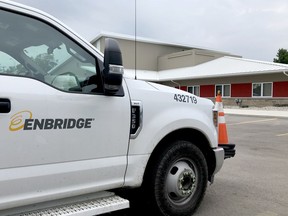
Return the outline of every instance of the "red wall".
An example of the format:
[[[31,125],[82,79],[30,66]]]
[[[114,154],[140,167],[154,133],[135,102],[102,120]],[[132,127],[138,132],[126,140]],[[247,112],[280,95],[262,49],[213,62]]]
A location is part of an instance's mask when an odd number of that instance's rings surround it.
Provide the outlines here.
[[[200,88],[200,96],[203,97],[215,97],[214,93],[215,91],[215,86],[213,85],[201,85]]]
[[[231,97],[252,97],[252,83],[238,83],[236,84],[231,84]],[[281,82],[274,82],[273,85],[273,97],[288,97],[288,81],[285,81]],[[200,88],[200,96],[203,97],[215,97],[215,85],[201,85]],[[181,91],[182,90],[187,91],[187,86],[180,86]]]
[[[187,91],[187,86],[180,86],[180,89],[184,91]]]
[[[187,91],[187,89],[188,91],[187,86],[180,86],[180,89],[184,91]],[[176,89],[179,89],[179,86],[175,86]]]
[[[274,82],[273,85],[273,97],[288,97],[288,81],[284,82]]]
[[[239,84],[231,84],[231,97],[252,97],[252,83],[241,83]]]

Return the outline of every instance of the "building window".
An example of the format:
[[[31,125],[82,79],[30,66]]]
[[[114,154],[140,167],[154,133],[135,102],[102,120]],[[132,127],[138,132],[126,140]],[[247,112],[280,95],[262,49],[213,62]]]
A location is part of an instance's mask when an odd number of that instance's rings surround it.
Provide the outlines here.
[[[223,97],[230,97],[231,95],[231,85],[229,84],[219,84],[215,85],[215,95],[217,96],[219,90],[221,95]]]
[[[253,88],[252,86],[253,93],[253,97],[272,97],[272,83],[253,83]]]
[[[187,88],[188,92],[189,92],[197,96],[200,96],[200,86],[188,86],[188,90]]]

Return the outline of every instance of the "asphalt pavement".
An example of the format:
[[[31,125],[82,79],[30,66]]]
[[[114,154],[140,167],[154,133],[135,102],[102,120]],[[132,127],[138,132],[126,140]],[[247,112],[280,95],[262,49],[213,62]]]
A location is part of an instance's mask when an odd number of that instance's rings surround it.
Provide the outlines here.
[[[260,114],[254,111],[246,112],[245,115],[235,115],[236,112],[230,112],[234,114],[232,115],[225,113],[225,116],[229,138],[229,142],[236,144],[236,157],[225,160],[224,165],[220,171],[215,177],[214,183],[208,187],[206,194],[200,207],[194,216],[209,216],[213,215],[218,216],[288,216],[288,189],[287,185],[288,175],[287,169],[288,165],[288,118],[284,118],[282,113],[276,113],[279,117],[275,116],[266,112],[261,116],[256,116]]]

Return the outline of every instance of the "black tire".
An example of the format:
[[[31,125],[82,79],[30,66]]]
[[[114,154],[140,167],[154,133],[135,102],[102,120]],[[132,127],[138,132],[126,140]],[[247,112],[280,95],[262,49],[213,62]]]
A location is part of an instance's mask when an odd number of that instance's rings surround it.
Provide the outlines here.
[[[204,156],[198,147],[187,141],[175,141],[168,146],[165,151],[162,152],[153,163],[151,172],[148,171],[148,177],[145,183],[145,187],[148,198],[154,210],[159,214],[167,216],[191,216],[200,204],[204,196],[206,190],[208,179],[208,170],[206,161]]]

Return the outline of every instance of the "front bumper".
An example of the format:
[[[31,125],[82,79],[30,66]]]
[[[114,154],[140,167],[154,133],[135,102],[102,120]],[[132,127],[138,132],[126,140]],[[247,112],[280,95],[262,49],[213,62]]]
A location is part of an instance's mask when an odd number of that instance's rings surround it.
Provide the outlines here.
[[[235,156],[236,153],[235,144],[219,144],[218,146],[221,148],[223,148],[225,153],[224,155],[224,159],[227,159]]]
[[[223,149],[224,148],[221,148],[217,147],[219,148],[213,149],[215,157],[215,169],[213,175],[214,175],[222,168],[224,160],[225,153]]]
[[[224,161],[224,159],[231,158],[229,157],[234,157],[236,152],[235,148],[235,144],[220,144],[219,143],[218,148],[213,149],[214,154],[215,158],[215,168],[213,173],[210,177],[209,181],[212,183],[213,183],[215,174],[222,168]]]

